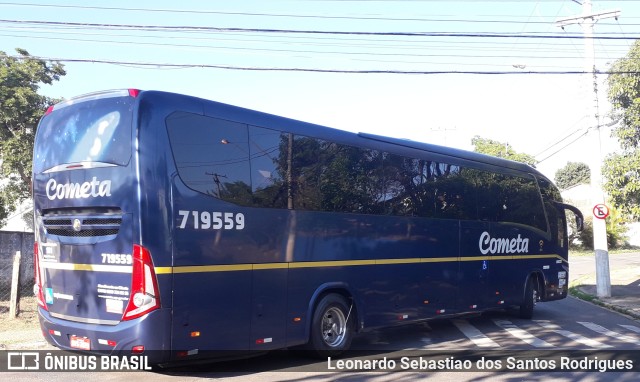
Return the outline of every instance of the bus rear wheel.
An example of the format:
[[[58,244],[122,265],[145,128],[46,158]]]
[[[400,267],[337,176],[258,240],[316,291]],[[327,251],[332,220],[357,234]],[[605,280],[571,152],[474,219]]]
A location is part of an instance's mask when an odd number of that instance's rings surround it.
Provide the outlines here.
[[[336,356],[349,349],[354,333],[353,317],[351,317],[351,307],[343,296],[336,294],[328,294],[320,300],[316,307],[311,324],[310,349],[317,355],[322,357],[331,356]]]
[[[538,297],[538,293],[535,281],[535,277],[530,276],[527,281],[524,294],[523,303],[520,305],[518,314],[520,318],[529,319],[533,317],[534,308],[536,304]]]

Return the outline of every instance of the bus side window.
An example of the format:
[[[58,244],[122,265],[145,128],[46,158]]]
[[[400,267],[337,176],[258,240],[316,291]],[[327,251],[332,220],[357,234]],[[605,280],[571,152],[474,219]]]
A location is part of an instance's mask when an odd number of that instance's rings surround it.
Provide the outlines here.
[[[547,228],[544,209],[535,180],[533,179],[507,175],[504,175],[500,181],[501,189],[499,210],[500,208],[499,221],[516,223],[528,225],[539,229],[546,232]]]
[[[288,205],[289,191],[289,185],[290,163],[287,156],[290,151],[289,134],[274,130],[249,125],[249,147],[251,155],[251,188],[253,199],[253,206],[258,207],[286,209]]]
[[[168,117],[166,121],[171,147],[179,175],[183,182],[191,189],[235,204],[244,205],[251,204],[251,190],[250,167],[247,126],[243,124],[184,112],[175,112]]]
[[[549,224],[552,232],[557,232],[557,237],[551,238],[555,243],[561,247],[565,247],[568,243],[566,243],[565,239],[567,235],[566,228],[566,218],[563,210],[559,209],[554,202],[559,202],[562,200],[559,192],[550,182],[543,178],[539,178],[538,182],[545,210],[548,217]]]

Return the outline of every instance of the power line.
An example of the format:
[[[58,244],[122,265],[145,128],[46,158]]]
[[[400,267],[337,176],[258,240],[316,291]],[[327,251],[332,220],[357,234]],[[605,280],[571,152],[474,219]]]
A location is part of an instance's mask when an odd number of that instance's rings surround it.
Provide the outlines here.
[[[541,21],[493,20],[460,19],[456,18],[418,18],[370,16],[343,16],[315,15],[272,13],[244,12],[221,11],[209,10],[195,10],[156,8],[140,8],[93,6],[79,5],[51,4],[24,3],[14,2],[0,2],[0,5],[20,6],[27,7],[73,9],[98,10],[134,12],[168,13],[181,14],[209,14],[239,16],[293,18],[318,19],[357,20],[384,21],[405,22],[409,21],[416,22],[445,22],[468,23],[486,23],[509,24],[549,24],[545,21]],[[435,17],[453,17],[451,16],[432,16]],[[626,25],[639,25],[637,24],[623,24]]]
[[[84,32],[79,33],[76,27],[63,28],[55,27],[51,29],[39,26],[28,27],[18,26],[7,26],[0,29],[9,32],[17,31],[25,33],[46,33],[50,39],[53,32],[57,35],[69,34],[85,36],[132,37],[151,39],[179,39],[217,41],[262,42],[289,44],[299,44],[323,46],[362,47],[384,48],[388,47],[399,48],[398,44],[405,49],[420,49],[431,48],[436,46],[440,49],[451,50],[460,49],[460,46],[454,44],[475,45],[484,44],[491,50],[505,50],[514,51],[513,46],[523,46],[532,45],[539,46],[544,43],[527,41],[519,42],[513,42],[507,46],[499,41],[488,42],[474,41],[457,41],[453,43],[449,40],[429,40],[428,43],[433,45],[425,45],[425,43],[414,40],[373,40],[366,38],[339,38],[311,36],[280,36],[260,35],[261,39],[231,38],[196,36],[179,36],[133,34],[93,33]],[[551,45],[546,45],[564,51],[564,46],[576,46],[573,42],[566,43],[554,41]],[[239,33],[234,35],[255,38],[255,33],[243,34]],[[628,48],[628,44],[618,45],[613,45],[610,41],[608,46]],[[69,30],[73,32],[60,32],[60,29]],[[308,42],[318,40],[322,41],[329,40],[329,42]],[[464,46],[465,50],[474,49]],[[223,36],[227,36],[225,32],[220,32]],[[437,44],[446,44],[446,46],[441,46]]]
[[[62,22],[26,20],[14,20],[0,19],[0,23],[66,26],[115,29],[132,30],[179,31],[192,31],[241,32],[291,34],[332,35],[387,36],[426,37],[456,37],[479,38],[521,38],[544,39],[585,39],[583,35],[574,34],[570,35],[558,34],[539,34],[531,32],[527,34],[482,32],[471,33],[453,32],[380,32],[358,31],[338,31],[304,30],[259,28],[214,27],[204,26],[172,26],[96,23]],[[591,37],[595,40],[634,40],[640,38],[640,35],[632,36],[613,36],[604,33]]]
[[[586,128],[585,131],[573,140],[547,156],[537,161],[537,163],[540,163],[550,158],[574,143],[588,134],[591,129],[592,128]]]
[[[483,75],[583,75],[590,72],[582,71],[524,71],[520,70],[516,71],[465,71],[449,70],[427,71],[399,70],[354,70],[334,69],[271,67],[249,67],[225,65],[205,64],[186,64],[164,63],[140,62],[99,59],[85,59],[63,58],[44,57],[34,56],[25,57],[21,56],[6,56],[16,59],[37,59],[47,61],[78,63],[93,63],[121,65],[144,67],[169,68],[202,68],[247,71],[300,72],[333,73],[356,74],[392,74],[425,75],[460,74]],[[624,72],[606,72],[606,74],[640,74],[638,71],[626,71]]]
[[[108,40],[91,40],[87,39],[44,36],[30,36],[10,34],[0,34],[0,36],[9,37],[28,38],[80,42],[130,44],[146,46],[184,47],[191,48],[214,49],[249,51],[260,51],[284,53],[302,53],[325,54],[336,54],[348,56],[359,56],[363,55],[382,56],[398,56],[398,52],[358,52],[307,50],[285,49],[265,48],[230,46],[220,46],[183,44],[124,41]],[[402,53],[402,57],[443,57],[466,58],[502,58],[523,59],[529,59],[534,58],[544,60],[569,59],[579,58],[579,56],[564,56],[550,55],[538,56],[516,55],[496,55],[468,54],[445,54],[427,53],[423,54],[411,53]]]

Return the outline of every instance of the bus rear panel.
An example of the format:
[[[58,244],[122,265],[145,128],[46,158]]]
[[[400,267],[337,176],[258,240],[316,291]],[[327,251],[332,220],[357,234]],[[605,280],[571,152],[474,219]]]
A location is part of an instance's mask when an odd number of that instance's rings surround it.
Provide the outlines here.
[[[33,195],[36,233],[35,253],[36,289],[43,333],[48,341],[59,348],[106,352],[160,350],[168,348],[170,342],[167,325],[170,320],[170,310],[162,304],[160,288],[164,281],[155,274],[154,263],[163,262],[160,256],[153,258],[140,241],[138,164],[136,151],[136,92],[117,91],[92,94],[55,105],[47,111],[38,128],[34,153]],[[169,286],[165,293],[169,302],[171,294]]]

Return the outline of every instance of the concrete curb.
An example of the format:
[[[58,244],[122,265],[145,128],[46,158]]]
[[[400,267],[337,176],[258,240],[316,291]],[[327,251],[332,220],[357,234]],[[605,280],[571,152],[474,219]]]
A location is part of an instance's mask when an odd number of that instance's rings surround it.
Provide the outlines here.
[[[636,320],[640,320],[640,314],[635,312],[631,308],[615,304],[600,300],[595,296],[581,291],[581,293],[570,293],[571,296],[582,300],[605,308],[616,312],[630,317]],[[588,296],[586,299],[584,295]],[[578,285],[577,288],[581,288]]]

